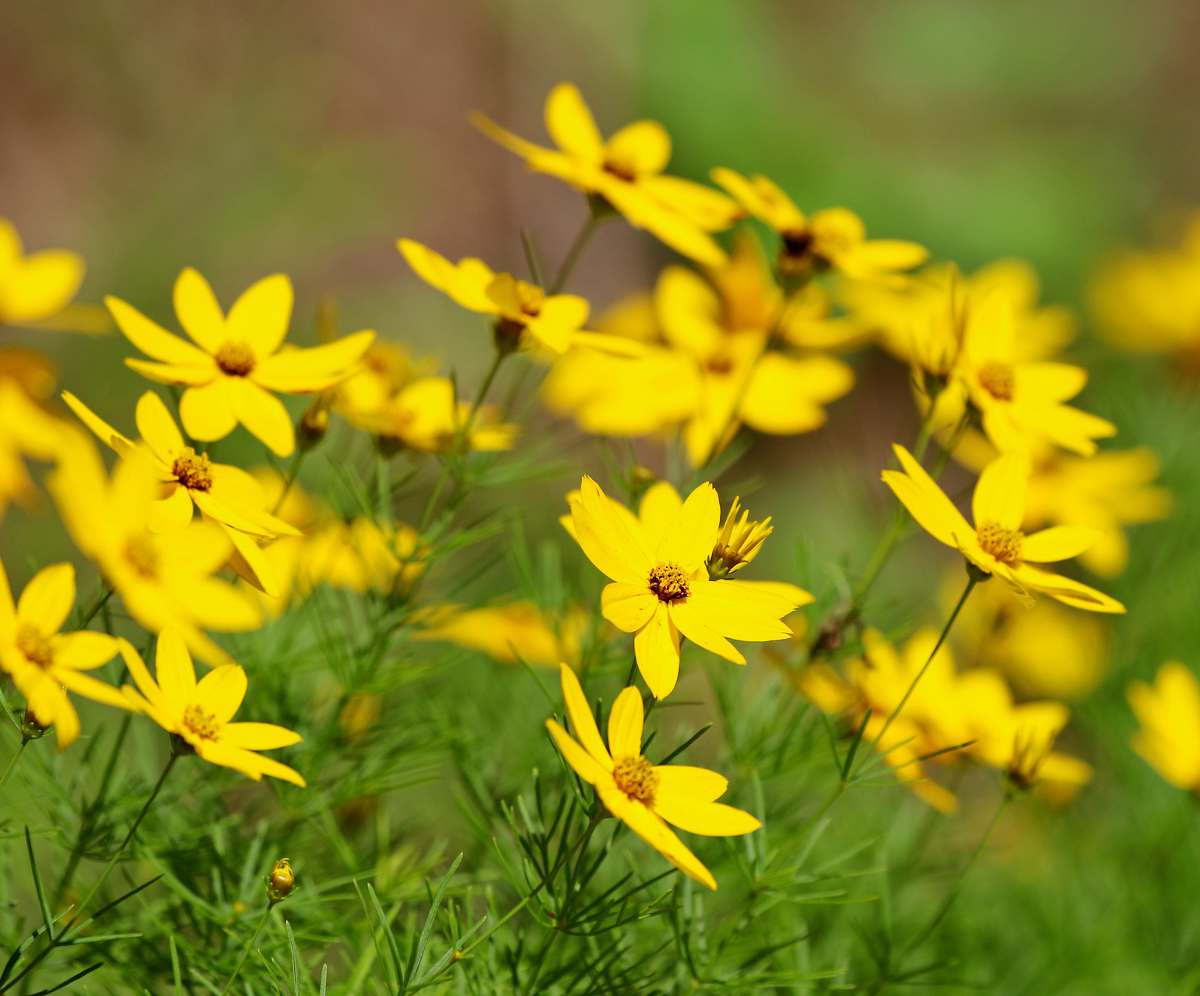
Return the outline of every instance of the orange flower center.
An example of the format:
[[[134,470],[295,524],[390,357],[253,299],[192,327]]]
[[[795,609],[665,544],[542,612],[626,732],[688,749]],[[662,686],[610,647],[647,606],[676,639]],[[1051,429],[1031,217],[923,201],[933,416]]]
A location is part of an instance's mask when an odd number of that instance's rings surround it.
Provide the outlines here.
[[[190,732],[201,739],[215,740],[220,729],[221,725],[213,714],[194,704],[190,704],[185,710],[182,717],[182,724]]]
[[[997,400],[1008,401],[1012,400],[1014,391],[1014,373],[1011,366],[997,361],[990,361],[979,367],[978,378],[982,387]]]
[[[42,668],[48,668],[53,662],[53,651],[50,639],[34,626],[26,623],[17,631],[16,642],[18,648],[30,662]]]
[[[150,538],[144,535],[130,537],[127,541],[123,550],[126,561],[138,575],[146,579],[154,579],[157,575],[159,561],[158,552]]]
[[[985,523],[977,527],[977,537],[981,547],[998,561],[1010,566],[1018,562],[1021,555],[1023,536],[1022,532],[1007,529],[995,523]]]
[[[614,765],[613,776],[616,786],[628,797],[648,805],[652,805],[658,785],[658,777],[649,761],[641,756],[620,758]]]
[[[211,469],[207,456],[203,454],[198,454],[190,447],[185,447],[173,462],[172,473],[177,482],[186,488],[203,491],[208,491],[212,485]]]
[[[246,376],[255,368],[255,356],[251,348],[245,342],[226,340],[215,353],[215,361],[218,367],[226,374],[230,376]]]
[[[686,599],[690,593],[688,578],[687,574],[676,564],[658,564],[650,571],[648,582],[650,591],[663,602],[667,603]]]

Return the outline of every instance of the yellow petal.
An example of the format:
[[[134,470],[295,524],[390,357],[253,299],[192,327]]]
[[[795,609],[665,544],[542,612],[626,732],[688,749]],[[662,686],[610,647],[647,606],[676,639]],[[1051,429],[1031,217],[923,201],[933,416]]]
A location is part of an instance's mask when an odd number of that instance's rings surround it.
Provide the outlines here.
[[[609,748],[614,758],[640,757],[641,752],[644,718],[644,711],[640,692],[634,686],[624,688],[614,702],[611,709],[608,726],[608,740]]]
[[[601,738],[594,716],[585,696],[578,678],[570,667],[565,664],[560,664],[560,679],[563,698],[573,731],[580,744],[596,761],[604,770],[611,770],[612,760]]]
[[[604,618],[623,632],[634,633],[643,627],[653,614],[659,602],[644,583],[636,584],[613,582],[606,586],[602,593],[601,607]]]
[[[626,125],[611,136],[605,149],[605,162],[633,176],[660,174],[667,166],[671,153],[671,140],[666,130],[658,121],[642,120]]]
[[[158,459],[169,465],[173,459],[184,447],[183,437],[164,403],[158,395],[151,391],[147,391],[139,398],[135,411],[135,420],[140,435]]]
[[[72,670],[56,672],[56,677],[66,689],[91,700],[108,706],[129,710],[132,704],[119,690],[88,675]]]
[[[293,306],[293,291],[290,279],[285,274],[274,274],[257,281],[236,300],[225,321],[225,335],[230,339],[247,343],[253,350],[257,359],[261,361],[275,352],[286,336]]]
[[[186,266],[175,282],[173,296],[176,316],[189,337],[208,353],[215,354],[226,339],[224,315],[207,280],[195,269]]]
[[[306,783],[302,776],[292,768],[270,759],[223,742],[202,741],[196,745],[196,753],[205,761],[235,770],[257,781],[265,774],[305,788]]]
[[[486,292],[495,277],[491,269],[479,260],[471,258],[462,259],[457,266],[429,247],[410,239],[401,238],[396,245],[416,274],[432,286],[446,294],[462,307],[482,314],[496,314],[496,308]]]
[[[692,582],[688,602],[700,620],[712,631],[735,640],[768,641],[790,638],[792,630],[780,619],[797,607],[781,598],[778,591],[757,589],[735,580],[708,581],[698,580]],[[681,627],[687,636],[686,627]]]
[[[536,158],[549,152],[550,150],[527,141],[500,126],[481,113],[473,112],[469,117],[470,123],[490,138],[514,153],[526,159]]]
[[[1120,602],[1097,590],[1074,580],[1039,569],[1027,564],[1022,564],[1012,569],[1015,579],[1027,588],[1044,593],[1065,604],[1085,610],[1109,614],[1125,613],[1126,609]]]
[[[376,334],[372,331],[366,330],[347,335],[325,345],[302,349],[289,348],[276,353],[260,362],[251,373],[250,379],[264,388],[289,393],[313,393],[331,387],[346,378],[374,341]]]
[[[974,490],[972,505],[972,514],[977,525],[994,523],[1008,530],[1019,530],[1024,519],[1029,466],[1027,459],[1021,453],[1011,453],[992,461],[982,472]]]
[[[293,745],[300,742],[302,738],[299,734],[278,725],[255,722],[237,722],[227,724],[222,731],[221,736],[222,741],[246,750],[255,751],[277,749]]]
[[[203,364],[180,365],[151,362],[127,357],[124,362],[126,366],[150,380],[164,384],[198,386],[207,385],[219,376],[215,363],[210,361]]]
[[[118,653],[118,644],[116,639],[106,634],[88,631],[78,631],[57,636],[53,642],[53,657],[56,668],[67,668],[77,670],[90,670],[101,666],[113,658]]]
[[[215,717],[218,723],[227,723],[239,709],[244,699],[247,688],[247,678],[244,669],[238,665],[224,665],[214,669],[204,676],[195,687],[193,701]]]
[[[1022,560],[1036,562],[1051,562],[1071,559],[1086,551],[1095,543],[1097,536],[1096,531],[1085,527],[1067,526],[1058,526],[1039,531],[1024,538],[1021,550]]]
[[[663,822],[659,817],[641,803],[630,799],[614,786],[599,785],[597,790],[605,807],[673,865],[696,881],[715,891],[717,886],[715,880],[707,869]]]
[[[129,672],[145,702],[153,707],[161,709],[165,707],[165,698],[160,688],[151,676],[140,655],[133,646],[123,639],[118,638],[118,649]],[[161,635],[159,639],[161,645]]]
[[[590,477],[585,476],[582,481],[579,495],[570,503],[576,540],[593,565],[612,580],[634,584],[644,583],[654,562],[646,549],[636,520],[626,511],[624,515],[614,509],[615,504]]]
[[[192,701],[196,687],[195,669],[182,636],[175,628],[165,629],[159,634],[156,648],[155,667],[158,689],[162,695],[156,703],[157,696],[148,693],[143,680],[139,680],[138,670],[132,666],[130,654],[123,649],[122,653],[138,686],[149,701],[154,704],[160,703],[167,712],[177,715]]]
[[[62,311],[76,294],[83,279],[85,268],[83,258],[67,250],[46,250],[31,254],[20,261],[15,268],[14,278],[6,286],[3,300],[0,304],[0,315],[6,322],[19,324],[53,316]]]
[[[710,625],[710,621],[702,609],[701,604],[690,599],[669,604],[667,610],[671,621],[682,635],[697,645],[735,664],[744,665],[746,661],[743,655],[723,636]]]
[[[135,443],[102,419],[70,392],[64,391],[61,396],[73,413],[107,446],[122,455],[134,447]]]
[[[648,623],[636,633],[634,641],[635,655],[639,671],[653,694],[659,699],[665,698],[673,689],[677,681],[679,668],[679,634],[672,623],[665,606],[660,603]]]
[[[561,83],[553,88],[547,99],[545,107],[545,122],[547,130],[556,145],[566,153],[587,161],[599,163],[604,155],[602,138],[592,116],[577,87],[569,83]]]
[[[200,387],[190,387],[183,392],[180,403],[180,415],[184,429],[191,438],[208,442],[215,441],[223,438],[233,431],[237,423],[232,404],[231,378],[219,377]]]
[[[699,803],[694,800],[671,796],[656,797],[653,806],[655,813],[671,824],[687,832],[707,836],[735,836],[753,832],[761,827],[761,822],[748,813],[721,803]]]
[[[15,605],[6,571],[2,561],[0,561],[0,635],[9,633],[15,622],[16,616]],[[0,238],[4,233],[4,221],[0,218]]]
[[[721,797],[728,789],[728,782],[725,777],[708,769],[684,765],[661,765],[654,768],[658,781],[656,798],[667,796],[704,802],[712,802]]]
[[[273,564],[266,551],[260,547],[254,537],[236,528],[231,527],[218,519],[234,548],[232,566],[238,575],[268,596],[275,598],[281,597],[283,592]]]
[[[148,356],[165,364],[189,367],[205,367],[211,363],[209,355],[195,346],[170,333],[120,299],[110,296],[105,299],[106,304],[122,332],[134,346]]]
[[[638,517],[646,536],[662,536],[678,517],[683,503],[677,491],[668,481],[656,481],[643,495],[639,505]]]
[[[645,229],[665,244],[698,263],[712,267],[719,267],[727,263],[727,255],[714,239],[692,221],[655,199],[651,193],[636,186],[606,175],[599,191],[625,218],[635,228]]]
[[[672,523],[670,529],[660,538],[656,551],[656,559],[660,562],[674,563],[690,574],[703,564],[711,552],[720,530],[720,504],[718,495],[711,483],[705,482],[695,488],[684,502],[679,514]]]
[[[188,524],[193,517],[193,502],[188,489],[176,484],[165,498],[155,501],[150,505],[146,523],[149,530],[157,533],[172,532]]]
[[[582,779],[589,784],[595,785],[611,779],[608,771],[590,754],[585,750],[554,720],[546,720],[546,727],[559,751],[572,769]]]
[[[20,623],[32,625],[45,636],[57,633],[61,628],[73,606],[75,597],[75,573],[73,565],[66,562],[46,567],[36,573],[23,590],[16,606],[16,615]]]
[[[229,389],[232,395],[232,407],[237,419],[248,431],[262,442],[277,456],[286,457],[291,455],[295,447],[295,441],[293,424],[286,408],[280,400],[256,384],[244,379],[239,380],[229,379]]]

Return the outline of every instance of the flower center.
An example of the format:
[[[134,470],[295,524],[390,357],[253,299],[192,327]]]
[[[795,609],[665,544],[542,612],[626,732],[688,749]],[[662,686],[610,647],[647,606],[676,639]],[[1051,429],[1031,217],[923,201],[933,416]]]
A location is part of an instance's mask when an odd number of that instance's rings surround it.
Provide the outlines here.
[[[616,786],[628,797],[648,805],[653,803],[658,783],[658,777],[649,761],[641,756],[620,758],[614,765],[613,776]]]
[[[127,562],[138,575],[146,579],[152,579],[157,576],[158,564],[158,553],[149,537],[144,535],[129,537],[124,547],[124,555]]]
[[[653,567],[649,575],[648,582],[650,590],[663,602],[667,603],[686,599],[690,593],[689,588],[688,575],[676,564],[660,564]]]
[[[18,648],[30,662],[44,669],[48,667],[53,663],[53,652],[50,639],[35,627],[29,624],[25,624],[19,630],[16,637],[16,643]]]
[[[636,180],[637,174],[631,167],[619,161],[609,158],[605,160],[602,168],[606,173],[623,181],[632,183]]]
[[[1014,374],[1011,366],[997,361],[990,361],[983,364],[978,371],[978,378],[981,386],[997,400],[1008,401],[1012,400],[1014,391]]]
[[[195,704],[191,704],[184,711],[182,718],[182,723],[187,730],[201,739],[212,740],[216,739],[221,725],[214,715]]]
[[[246,343],[232,340],[226,340],[215,353],[215,362],[222,372],[230,376],[246,376],[255,368],[255,356],[252,350]]]
[[[985,523],[977,527],[977,537],[981,547],[998,561],[1011,566],[1020,560],[1023,538],[1023,534],[1019,531],[1009,530],[995,523]]]
[[[173,462],[172,473],[178,483],[189,489],[208,491],[212,485],[211,469],[207,456],[203,454],[198,454],[190,447],[185,447]]]

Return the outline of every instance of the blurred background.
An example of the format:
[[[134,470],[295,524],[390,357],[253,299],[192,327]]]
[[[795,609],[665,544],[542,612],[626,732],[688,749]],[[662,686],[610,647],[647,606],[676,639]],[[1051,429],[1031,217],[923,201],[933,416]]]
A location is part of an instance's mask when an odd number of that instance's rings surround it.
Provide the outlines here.
[[[672,172],[702,180],[715,164],[772,175],[807,209],[844,204],[863,216],[872,235],[912,239],[969,270],[1001,256],[1026,258],[1042,275],[1045,300],[1079,308],[1085,331],[1073,352],[1093,376],[1080,405],[1118,423],[1120,446],[1152,445],[1178,502],[1172,521],[1134,531],[1131,567],[1109,588],[1130,606],[1106,654],[1104,683],[1075,709],[1069,745],[1100,772],[1070,810],[1045,816],[1036,853],[998,841],[994,865],[980,874],[964,937],[1014,954],[1035,946],[1039,958],[1013,991],[1111,992],[1193,992],[1200,919],[1194,906],[1197,803],[1164,783],[1126,747],[1133,727],[1123,689],[1173,656],[1200,668],[1200,471],[1197,390],[1158,361],[1113,354],[1090,337],[1083,303],[1090,273],[1111,249],[1151,238],[1199,200],[1200,5],[1179,0],[1122,3],[931,0],[842,4],[798,2],[481,2],[168,4],[47,0],[0,8],[0,213],[12,218],[30,250],[56,245],[81,251],[90,266],[81,301],[116,294],[170,325],[170,286],[185,264],[206,273],[226,305],[257,276],[283,270],[298,288],[293,338],[310,343],[317,298],[335,294],[344,330],[367,327],[433,355],[472,386],[491,357],[485,328],[413,278],[393,245],[404,234],[454,256],[479,255],[500,269],[524,270],[517,230],[530,229],[547,259],[559,259],[583,218],[582,199],[483,138],[465,120],[472,109],[540,142],[542,100],[556,81],[576,81],[606,133],[639,116],[661,119],[675,140]],[[758,576],[796,576],[802,562],[861,564],[891,506],[876,479],[891,441],[911,439],[915,425],[904,370],[879,354],[858,361],[859,384],[817,435],[762,441],[734,476],[758,487],[752,506],[775,514],[777,529]],[[119,427],[144,383],[123,369],[124,341],[30,332],[12,337],[50,351],[68,386]],[[603,228],[571,281],[597,308],[650,285],[669,253],[650,238],[616,225]],[[895,621],[911,611],[914,577],[926,580],[950,558],[914,542],[887,569],[879,612]],[[15,508],[4,522],[1,550],[17,584],[27,576],[37,522]],[[593,465],[586,450],[570,453],[561,475],[527,500],[557,513],[565,488]],[[36,544],[38,560],[70,551],[52,521]],[[972,841],[979,830],[968,814],[960,835]]]

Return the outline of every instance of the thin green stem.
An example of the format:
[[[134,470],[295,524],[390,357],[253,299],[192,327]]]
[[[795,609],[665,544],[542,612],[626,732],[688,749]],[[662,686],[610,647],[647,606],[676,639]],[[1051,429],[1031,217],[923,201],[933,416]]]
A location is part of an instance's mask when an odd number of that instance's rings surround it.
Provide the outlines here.
[[[280,494],[272,510],[273,515],[278,514],[297,479],[300,468],[309,451],[309,447],[299,445],[293,455],[288,468]]]
[[[229,993],[249,957],[254,945],[261,933],[269,918],[272,905],[269,902],[255,929],[244,947],[238,962],[229,978],[221,990],[221,996]]]
[[[106,583],[104,589],[84,614],[78,625],[78,629],[85,629],[107,603],[114,593],[114,589]]]
[[[569,248],[547,293],[553,295],[561,291],[575,268],[583,252],[598,226],[598,219],[593,211],[589,210],[586,220]]]
[[[467,419],[461,431],[460,437],[460,445],[463,452],[469,450],[470,444],[470,435],[477,417],[486,399],[500,367],[504,360],[511,353],[501,349],[496,349],[492,362],[471,404]]]
[[[3,774],[0,774],[0,788],[2,788],[14,769],[23,752],[28,741],[23,738],[4,769]]]

